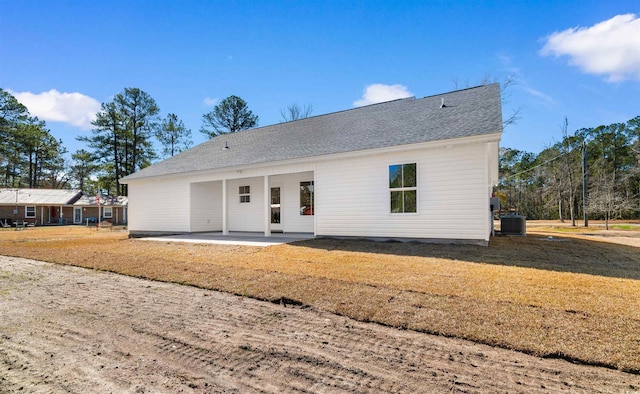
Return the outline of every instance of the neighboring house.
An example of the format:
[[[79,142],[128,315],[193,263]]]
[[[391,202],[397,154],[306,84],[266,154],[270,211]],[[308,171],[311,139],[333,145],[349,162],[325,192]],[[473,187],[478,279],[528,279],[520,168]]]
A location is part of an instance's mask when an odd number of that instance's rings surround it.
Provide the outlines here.
[[[177,155],[121,179],[121,183],[127,184],[130,204],[129,229],[131,236],[164,233],[259,231],[268,236],[273,232],[303,232],[323,236],[441,240],[487,243],[491,232],[490,198],[493,186],[498,181],[498,147],[502,130],[501,97],[498,83],[419,99],[409,98],[219,136]]]
[[[105,220],[114,224],[123,225],[127,223],[127,218],[128,198],[124,196],[108,196],[100,195],[99,205],[95,195],[84,195],[74,203],[74,223],[95,223],[99,220]]]
[[[30,189],[0,188],[0,221],[9,223],[25,221],[39,225],[48,224],[65,224],[72,223],[73,219],[73,204],[82,196],[82,192],[78,190],[50,189]]]
[[[100,218],[115,224],[126,224],[128,199],[124,197],[100,196],[100,212],[95,196],[86,196],[79,190],[47,189],[32,189],[0,188],[0,221],[10,224],[17,221],[22,222],[34,223],[38,225],[61,224],[86,224],[88,219],[94,223]]]

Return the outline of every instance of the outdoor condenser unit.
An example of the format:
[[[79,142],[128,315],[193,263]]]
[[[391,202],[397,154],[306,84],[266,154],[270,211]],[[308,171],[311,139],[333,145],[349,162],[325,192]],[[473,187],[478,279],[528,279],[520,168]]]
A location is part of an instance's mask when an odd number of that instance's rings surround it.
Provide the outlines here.
[[[526,235],[526,220],[525,216],[512,214],[513,215],[505,215],[500,218],[501,222],[501,233],[508,235]]]

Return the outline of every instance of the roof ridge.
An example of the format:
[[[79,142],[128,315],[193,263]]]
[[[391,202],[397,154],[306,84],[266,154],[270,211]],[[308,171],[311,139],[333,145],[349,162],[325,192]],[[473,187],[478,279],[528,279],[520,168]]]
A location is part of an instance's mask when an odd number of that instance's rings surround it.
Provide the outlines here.
[[[477,86],[468,87],[451,91],[446,92],[423,97],[418,100],[420,100],[430,98],[434,98],[446,95],[472,90],[493,85],[499,85],[498,81],[493,83],[476,85]]]
[[[395,102],[406,100],[415,100],[417,96],[411,96],[389,100],[355,107],[326,113],[306,117],[306,118],[297,119],[284,122],[278,123],[279,124],[289,123],[306,119],[316,118],[326,116],[347,112],[354,111],[375,106],[383,105]],[[274,125],[269,125],[267,126],[260,126],[263,127],[268,127]]]

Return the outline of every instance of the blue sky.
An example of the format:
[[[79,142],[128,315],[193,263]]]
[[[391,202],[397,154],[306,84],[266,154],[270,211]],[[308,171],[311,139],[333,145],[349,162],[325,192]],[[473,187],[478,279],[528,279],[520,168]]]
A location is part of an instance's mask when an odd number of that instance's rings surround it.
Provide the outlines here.
[[[162,118],[171,112],[177,114],[192,131],[194,143],[204,142],[205,136],[199,132],[202,115],[227,96],[236,95],[246,100],[262,126],[281,121],[280,110],[292,104],[313,105],[313,116],[352,108],[361,104],[410,95],[424,97],[478,84],[486,75],[503,81],[508,75],[516,78],[503,111],[506,116],[521,107],[519,122],[504,129],[502,146],[537,152],[561,139],[561,126],[566,115],[570,130],[626,121],[640,114],[640,1],[265,1],[58,1],[0,0],[0,87],[10,91],[36,115],[40,117],[71,152],[83,147],[74,136],[90,134],[90,121],[101,103],[109,101],[126,87],[137,87],[149,93],[160,106]]]

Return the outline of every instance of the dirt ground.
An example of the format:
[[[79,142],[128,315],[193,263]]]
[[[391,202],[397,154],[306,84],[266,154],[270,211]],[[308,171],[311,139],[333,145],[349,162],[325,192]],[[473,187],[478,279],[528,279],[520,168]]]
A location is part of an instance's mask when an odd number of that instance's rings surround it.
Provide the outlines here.
[[[499,349],[466,341],[394,329],[376,324],[363,323],[310,308],[270,303],[188,286],[150,281],[98,271],[11,257],[0,257],[0,393],[165,392],[169,393],[232,392],[515,392],[587,392],[640,393],[640,376],[603,368],[573,364],[564,360],[538,358],[514,351]]]

